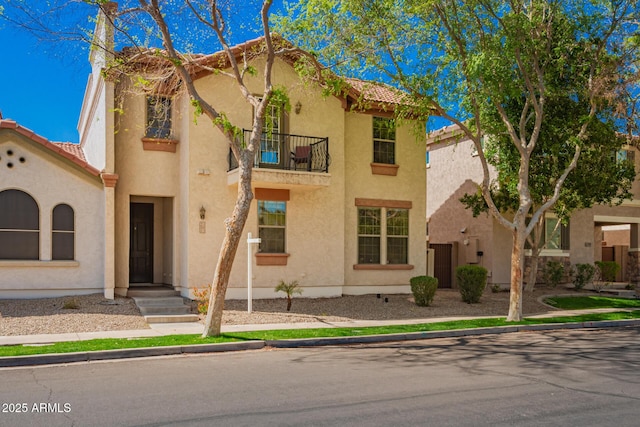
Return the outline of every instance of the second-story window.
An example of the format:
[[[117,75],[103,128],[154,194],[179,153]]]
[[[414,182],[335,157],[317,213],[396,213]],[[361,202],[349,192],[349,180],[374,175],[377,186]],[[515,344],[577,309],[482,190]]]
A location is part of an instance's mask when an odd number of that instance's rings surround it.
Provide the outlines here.
[[[395,130],[395,123],[392,119],[377,117],[373,117],[373,163],[395,164],[395,141],[396,137]]]
[[[170,139],[172,127],[171,112],[172,102],[171,98],[162,96],[147,96],[147,110],[146,137],[153,138]]]

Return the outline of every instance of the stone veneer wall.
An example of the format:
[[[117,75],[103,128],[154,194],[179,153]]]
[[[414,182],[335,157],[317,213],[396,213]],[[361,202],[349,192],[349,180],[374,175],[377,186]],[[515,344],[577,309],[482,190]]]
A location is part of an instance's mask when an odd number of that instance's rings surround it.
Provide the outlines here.
[[[640,252],[635,251],[628,253],[627,264],[626,269],[627,267],[627,278],[630,283],[636,284],[640,282]]]
[[[544,283],[544,269],[548,261],[558,261],[562,263],[564,267],[565,274],[561,283],[568,283],[570,280],[570,274],[571,264],[570,257],[566,256],[565,257],[551,256],[539,256],[538,263],[538,269],[536,279],[536,284]],[[530,270],[531,266],[531,259],[530,255],[525,257],[524,279],[526,283]]]

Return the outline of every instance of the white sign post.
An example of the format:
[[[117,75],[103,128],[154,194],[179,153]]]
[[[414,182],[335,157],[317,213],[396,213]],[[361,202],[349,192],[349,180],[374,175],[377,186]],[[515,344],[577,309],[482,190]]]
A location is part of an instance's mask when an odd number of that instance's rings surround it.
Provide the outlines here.
[[[251,244],[257,244],[261,243],[261,238],[252,238],[251,232],[249,232],[247,238],[247,251],[248,255],[247,262],[247,270],[248,274],[247,278],[248,282],[247,286],[248,292],[248,313],[252,313],[252,264],[253,266],[252,249]]]

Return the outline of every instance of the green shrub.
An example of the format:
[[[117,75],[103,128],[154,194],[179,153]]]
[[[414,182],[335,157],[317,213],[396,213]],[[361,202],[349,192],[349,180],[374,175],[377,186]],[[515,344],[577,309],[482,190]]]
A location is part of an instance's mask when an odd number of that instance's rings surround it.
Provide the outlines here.
[[[478,303],[486,285],[487,274],[487,270],[483,267],[475,265],[464,265],[456,268],[456,276],[460,293],[463,301],[470,304],[473,303]]]
[[[617,274],[620,269],[620,265],[614,261],[597,261],[595,263],[599,270],[601,279],[606,282],[614,282]]]
[[[416,305],[421,306],[429,306],[433,300],[438,284],[438,279],[430,276],[417,276],[410,279],[411,290],[413,294]]]
[[[579,264],[581,263],[575,265],[572,281],[576,290],[580,290],[584,288],[587,284],[591,282],[595,276],[596,270],[595,266],[591,264]]]
[[[546,284],[554,289],[563,279],[565,273],[564,266],[561,262],[552,260],[547,262],[544,271],[544,279]]]

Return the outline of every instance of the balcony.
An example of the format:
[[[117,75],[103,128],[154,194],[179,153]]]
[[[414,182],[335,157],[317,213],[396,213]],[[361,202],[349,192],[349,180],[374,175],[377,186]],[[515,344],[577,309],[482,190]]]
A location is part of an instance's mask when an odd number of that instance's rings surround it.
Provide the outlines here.
[[[330,179],[329,171],[330,159],[328,148],[328,138],[275,133],[264,133],[261,139],[260,146],[254,160],[253,183],[260,186],[277,188],[297,186],[314,187],[324,187],[329,185]],[[238,183],[238,164],[230,149],[228,156],[229,171],[228,176],[228,184],[233,185]],[[244,130],[245,141],[249,141],[251,130]]]

